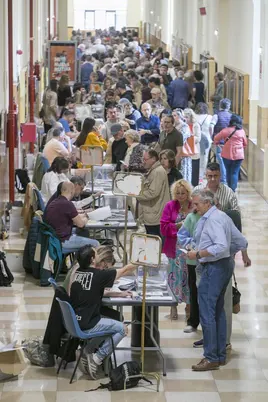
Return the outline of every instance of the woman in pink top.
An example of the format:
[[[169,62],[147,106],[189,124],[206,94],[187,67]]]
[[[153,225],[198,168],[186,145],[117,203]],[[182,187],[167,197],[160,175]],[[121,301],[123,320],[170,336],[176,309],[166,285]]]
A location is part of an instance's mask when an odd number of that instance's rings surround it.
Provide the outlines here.
[[[185,302],[188,307],[190,302],[189,298],[188,275],[186,260],[184,254],[180,251],[176,254],[177,235],[178,231],[182,225],[185,218],[192,208],[191,203],[191,195],[192,189],[191,184],[182,179],[177,181],[172,185],[171,190],[173,200],[167,203],[165,206],[161,217],[160,224],[161,233],[164,237],[164,242],[163,251],[169,259],[169,263],[170,269],[168,277],[168,283],[179,304]],[[177,307],[171,307],[171,320],[178,320]]]
[[[240,168],[244,158],[244,149],[247,145],[247,140],[245,132],[242,127],[242,118],[235,114],[233,114],[228,127],[224,129],[219,133],[215,136],[214,141],[215,145],[219,145],[221,140],[224,140],[224,144],[222,148],[222,152],[221,155],[223,159],[226,170],[227,182],[229,187],[234,191],[236,190],[237,186]]]

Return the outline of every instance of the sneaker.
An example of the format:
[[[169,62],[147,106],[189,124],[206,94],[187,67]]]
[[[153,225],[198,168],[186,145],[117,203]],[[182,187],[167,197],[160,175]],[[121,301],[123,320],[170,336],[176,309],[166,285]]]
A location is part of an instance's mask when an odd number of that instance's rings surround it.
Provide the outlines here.
[[[93,354],[87,354],[88,372],[89,376],[90,374],[91,379],[94,379],[94,381],[97,377],[97,371],[98,367],[93,358]]]
[[[193,344],[194,349],[195,348],[202,348],[203,346],[203,339],[202,339],[198,341],[195,341]]]
[[[89,374],[88,365],[87,357],[83,354],[79,362],[78,367],[83,374]]]
[[[191,333],[196,331],[197,329],[194,327],[190,325],[187,325],[184,329],[184,331],[182,332],[187,333]]]
[[[230,343],[228,344],[226,344],[226,350],[231,350],[232,348],[232,344]]]

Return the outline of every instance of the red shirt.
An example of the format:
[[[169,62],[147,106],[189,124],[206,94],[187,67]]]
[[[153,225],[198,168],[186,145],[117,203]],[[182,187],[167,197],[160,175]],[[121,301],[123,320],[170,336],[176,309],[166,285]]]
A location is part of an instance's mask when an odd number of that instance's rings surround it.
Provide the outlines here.
[[[73,225],[73,220],[78,214],[76,209],[72,202],[68,200],[63,196],[59,196],[47,206],[46,211],[45,218],[45,222],[49,224],[55,231],[60,240],[63,242],[71,237]]]

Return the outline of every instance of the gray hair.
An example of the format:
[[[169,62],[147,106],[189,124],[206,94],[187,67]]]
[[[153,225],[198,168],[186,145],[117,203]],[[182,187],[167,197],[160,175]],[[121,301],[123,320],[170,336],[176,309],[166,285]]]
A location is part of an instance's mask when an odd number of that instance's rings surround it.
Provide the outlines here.
[[[139,143],[140,141],[140,135],[137,133],[138,132],[132,129],[130,129],[125,132],[125,137],[127,137],[131,139],[134,143]]]
[[[219,108],[225,110],[229,110],[231,107],[231,100],[227,98],[224,98],[220,100],[219,104]]]
[[[192,197],[199,196],[201,201],[204,202],[209,202],[212,206],[215,205],[215,197],[214,193],[209,190],[203,189],[197,189],[193,191],[192,196]]]
[[[73,176],[73,178],[72,176],[70,180],[74,185],[76,184],[84,187],[85,185],[85,180],[80,176]]]

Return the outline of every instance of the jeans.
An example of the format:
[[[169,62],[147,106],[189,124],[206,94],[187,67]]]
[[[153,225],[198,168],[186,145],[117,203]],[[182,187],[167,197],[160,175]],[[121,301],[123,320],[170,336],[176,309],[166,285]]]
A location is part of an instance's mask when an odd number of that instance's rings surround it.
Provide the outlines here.
[[[227,287],[224,297],[224,307],[226,318],[226,344],[230,344],[231,342],[232,328],[232,318],[233,308],[232,287],[232,278],[231,278]],[[201,266],[200,264],[196,266],[196,285],[198,289],[199,285],[201,279],[202,269],[202,264]]]
[[[192,178],[191,183],[193,187],[195,187],[199,185],[199,173],[200,163],[200,159],[192,159]]]
[[[109,331],[112,335],[113,340],[115,348],[119,343],[125,336],[125,331],[123,322],[113,320],[108,318],[101,318],[99,322],[92,328],[83,332],[93,335],[97,332],[105,331]],[[96,353],[97,357],[102,361],[108,356],[110,356],[112,352],[112,343],[110,338],[107,338],[100,346]]]
[[[82,247],[86,245],[92,245],[92,247],[97,247],[99,246],[99,242],[96,240],[84,237],[81,237],[74,234],[72,234],[70,238],[62,243],[62,252],[63,254],[67,254],[72,252],[76,252]]]
[[[228,186],[234,191],[236,190],[239,177],[239,173],[240,169],[243,159],[237,160],[231,160],[224,158],[223,157],[224,166],[225,164],[227,182]]]
[[[211,362],[222,362],[226,360],[226,337],[227,333],[226,324],[226,318],[224,308],[224,298],[225,292],[232,275],[234,267],[234,259],[230,257],[213,262],[206,263],[202,265],[202,271],[200,283],[198,289],[198,298],[199,304],[200,322],[202,326],[204,342],[204,357]]]
[[[190,316],[188,320],[187,321],[187,325],[191,325],[192,327],[197,328],[199,324],[199,310],[197,294],[196,279],[196,266],[187,264],[188,272],[188,282],[190,293]]]
[[[224,162],[222,157],[221,156],[222,149],[218,144],[216,147],[216,159],[220,166],[221,178],[221,183],[227,184],[226,175],[226,170]]]
[[[203,152],[205,153],[200,153],[200,163],[199,176],[199,180],[203,180],[205,175],[206,169],[208,163],[209,153],[210,151],[210,147]]]

